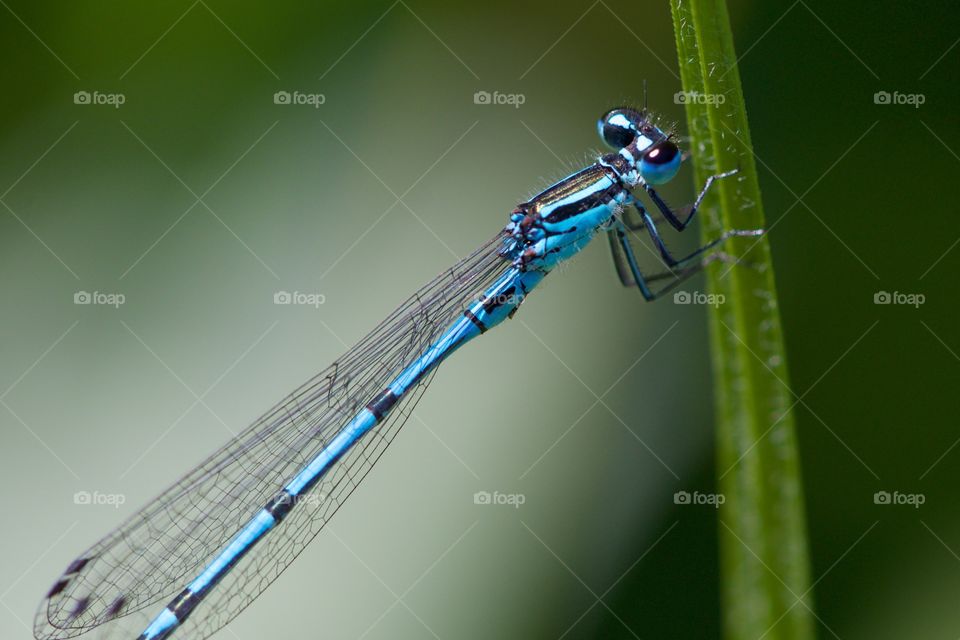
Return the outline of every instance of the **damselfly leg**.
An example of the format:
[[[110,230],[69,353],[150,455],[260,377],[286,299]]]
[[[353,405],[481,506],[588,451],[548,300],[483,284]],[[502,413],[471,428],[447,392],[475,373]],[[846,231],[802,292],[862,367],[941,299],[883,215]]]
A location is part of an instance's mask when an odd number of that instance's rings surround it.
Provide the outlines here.
[[[669,267],[679,266],[700,255],[731,237],[748,237],[761,235],[764,230],[727,230],[718,237],[684,257],[680,258],[675,258],[666,246],[652,217],[639,203],[634,203],[652,240],[660,253],[663,260]]]
[[[678,231],[683,231],[693,218],[712,184],[717,180],[735,175],[739,171],[735,169],[730,171],[713,175],[708,177],[703,187],[692,205],[687,208],[685,218],[681,221],[677,211],[675,211],[663,200],[652,186],[648,184],[643,185],[646,192],[667,221]]]
[[[608,236],[615,265],[622,283],[626,286],[637,286],[647,300],[653,300],[717,259],[710,256],[691,266],[681,266],[701,256],[729,238],[736,236],[745,237],[762,235],[763,230],[729,230],[684,257],[677,258],[668,250],[656,223],[665,221],[678,231],[682,231],[687,227],[698,210],[711,185],[717,180],[735,175],[739,170],[730,170],[709,177],[692,205],[675,210],[666,203],[649,183],[640,182],[661,215],[655,216],[631,195],[619,215],[616,223],[610,230]],[[647,285],[657,279],[652,276],[644,276],[640,271],[625,231],[638,231],[646,230],[668,268],[683,267],[654,275],[664,277],[673,276],[678,280],[655,292],[651,291]]]
[[[629,287],[637,287],[647,301],[652,301],[662,296],[701,271],[713,262],[736,263],[736,259],[720,250],[706,256],[696,263],[676,270],[668,270],[651,274],[643,274],[638,265],[633,248],[628,239],[626,229],[621,226],[616,226],[608,231],[608,239],[618,275],[623,285]],[[654,291],[650,287],[651,283],[671,279],[669,283]],[[704,248],[708,249],[721,240],[719,240]]]

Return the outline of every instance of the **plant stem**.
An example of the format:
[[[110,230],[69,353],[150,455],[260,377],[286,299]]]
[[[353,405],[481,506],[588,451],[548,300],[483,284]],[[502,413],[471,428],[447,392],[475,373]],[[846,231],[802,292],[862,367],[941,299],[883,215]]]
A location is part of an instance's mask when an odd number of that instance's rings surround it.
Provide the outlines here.
[[[804,509],[793,412],[795,397],[790,389],[769,244],[766,238],[732,238],[724,250],[744,261],[736,266],[714,265],[706,275],[711,292],[723,295],[726,302],[708,310],[715,384],[718,490],[727,498],[719,512],[722,611],[725,638],[740,640],[805,640],[814,637]],[[739,175],[716,182],[701,211],[704,240],[715,238],[722,229],[761,229],[765,225],[757,173],[725,0],[671,0],[696,180],[701,186],[711,174],[740,167]]]

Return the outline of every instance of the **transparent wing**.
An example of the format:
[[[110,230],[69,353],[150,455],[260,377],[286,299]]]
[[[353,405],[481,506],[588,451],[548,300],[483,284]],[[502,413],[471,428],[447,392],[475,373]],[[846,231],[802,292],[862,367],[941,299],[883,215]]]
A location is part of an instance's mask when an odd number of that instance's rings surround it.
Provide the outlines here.
[[[224,544],[365,405],[438,338],[445,328],[504,270],[503,232],[419,290],[341,358],[301,386],[254,423],[71,563],[41,604],[35,619],[34,636],[40,640],[71,638],[98,628],[97,637],[113,637],[120,620],[136,633],[218,553]],[[430,375],[401,399],[384,421],[363,437],[268,536],[240,561],[184,624],[183,636],[202,639],[219,629],[257,597],[293,560],[316,535],[372,467],[404,423],[431,379]]]

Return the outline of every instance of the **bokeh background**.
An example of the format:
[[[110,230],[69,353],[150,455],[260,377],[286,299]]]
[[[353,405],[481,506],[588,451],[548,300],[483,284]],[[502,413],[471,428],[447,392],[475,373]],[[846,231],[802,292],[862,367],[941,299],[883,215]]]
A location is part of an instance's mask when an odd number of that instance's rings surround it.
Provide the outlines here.
[[[42,3],[4,0],[0,13],[0,274],[0,498],[4,506],[0,568],[0,637],[28,638],[36,604],[68,561],[224,441],[362,336],[411,292],[497,231],[512,206],[596,153],[595,118],[611,105],[640,101],[645,78],[651,105],[683,129],[672,27],[666,2],[433,2],[230,3],[219,1]],[[405,430],[332,524],[264,595],[223,633],[223,637],[440,638],[707,638],[719,635],[717,520],[712,507],[674,504],[675,491],[714,491],[713,434],[704,308],[664,302],[651,305],[619,285],[601,242],[546,282],[515,319],[445,364]],[[799,425],[819,636],[846,638],[955,638],[960,632],[960,555],[957,294],[960,228],[953,192],[960,167],[956,80],[960,62],[955,4],[798,2],[732,2],[730,8],[768,216]],[[322,306],[274,305],[277,291],[323,294]],[[521,495],[521,507],[476,505],[478,490]],[[695,189],[687,169],[665,192],[674,203],[690,201]],[[923,305],[875,305],[877,292],[923,295]],[[923,105],[874,103],[878,91],[924,95]],[[74,304],[77,292],[123,295],[123,305]],[[877,491],[922,497],[923,505],[877,505]],[[323,105],[274,103],[274,93],[323,95]],[[522,96],[522,105],[474,103],[478,91]],[[76,504],[80,492],[119,497],[120,505]],[[76,104],[77,91],[101,100],[124,104]]]

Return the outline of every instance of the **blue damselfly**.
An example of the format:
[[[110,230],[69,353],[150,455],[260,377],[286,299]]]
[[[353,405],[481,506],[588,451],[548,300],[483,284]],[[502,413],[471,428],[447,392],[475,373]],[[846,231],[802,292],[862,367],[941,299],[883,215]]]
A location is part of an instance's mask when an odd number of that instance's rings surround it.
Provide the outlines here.
[[[761,231],[728,231],[689,255],[677,258],[665,247],[656,223],[664,220],[681,232],[688,225],[713,180],[733,175],[734,170],[711,177],[691,207],[681,215],[669,207],[654,188],[676,176],[683,156],[672,138],[643,110],[620,108],[606,113],[598,122],[600,137],[616,151],[600,156],[595,163],[571,175],[514,208],[506,227],[479,249],[420,289],[346,354],[279,403],[239,435],[72,562],[51,588],[36,615],[34,633],[38,639],[68,639],[96,629],[108,632],[116,620],[142,614],[141,640],[177,637],[206,638],[227,623],[256,598],[313,539],[385,451],[428,386],[438,365],[459,347],[515,314],[523,300],[557,264],[577,253],[602,231],[608,235],[619,279],[651,301],[725,254],[707,251],[732,235],[758,235]],[[642,274],[627,233],[645,229],[668,269],[658,274]],[[634,198],[634,190],[643,190],[659,213],[656,219]]]

